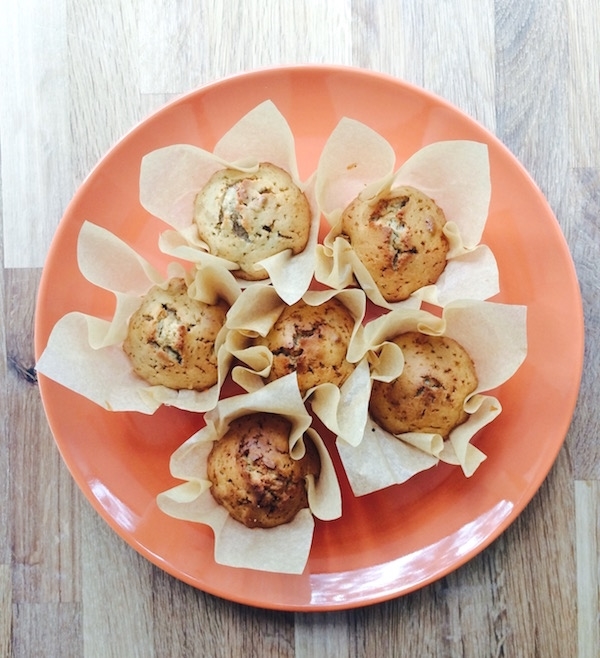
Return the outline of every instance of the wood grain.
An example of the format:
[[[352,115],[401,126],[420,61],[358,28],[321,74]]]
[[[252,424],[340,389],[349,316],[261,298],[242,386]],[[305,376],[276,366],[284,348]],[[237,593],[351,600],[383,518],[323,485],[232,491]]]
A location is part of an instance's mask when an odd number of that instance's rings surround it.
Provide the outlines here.
[[[600,574],[600,484],[596,481],[575,481],[575,487],[577,546],[578,623],[579,654],[581,658],[596,656],[600,645],[600,629],[598,612],[600,608],[600,588],[598,582],[598,574]]]
[[[569,94],[569,120],[573,165],[580,167],[600,167],[600,154],[597,145],[597,135],[592,128],[598,125],[600,118],[598,105],[595,100],[600,96],[600,7],[591,3],[582,14],[582,0],[568,0],[566,25],[568,29],[569,47],[569,60],[577,64],[568,68]]]
[[[12,613],[13,608],[12,601],[12,590],[11,579],[12,573],[10,563],[7,561],[0,564],[0,651],[2,656],[9,656],[11,649]]]
[[[597,656],[600,645],[600,408],[598,404],[600,319],[600,137],[600,6],[590,0],[455,0],[348,0],[280,2],[276,0],[224,1],[63,0],[59,3],[4,1],[0,26],[0,207],[1,211],[0,360],[2,435],[0,446],[0,559],[0,656],[148,657],[177,656],[277,656],[297,658],[319,655],[359,658],[375,656],[580,656]],[[38,394],[33,356],[33,315],[39,276],[54,232],[73,193],[105,152],[140,120],[172,98],[224,76],[264,66],[313,62],[354,65],[395,75],[446,98],[495,133],[524,164],[551,204],[569,247],[580,282],[586,326],[585,364],[579,401],[563,449],[545,482],[517,520],[482,553],[450,575],[405,597],[356,610],[312,614],[259,610],[222,600],[177,581],[141,557],[106,525],[79,491],[56,450]]]
[[[584,304],[584,318],[587,329],[581,390],[577,407],[574,416],[568,442],[573,461],[574,477],[578,480],[600,480],[600,443],[594,439],[600,431],[600,417],[597,411],[598,405],[598,374],[600,370],[600,356],[597,347],[600,336],[598,328],[600,321],[600,271],[598,267],[598,250],[600,243],[600,226],[598,220],[600,216],[600,170],[595,168],[577,168],[571,172],[570,198],[574,200],[572,213],[575,220],[566,231],[579,280]]]
[[[350,64],[352,43],[350,38],[351,4],[350,0],[334,0],[330,2],[297,2],[283,4],[277,0],[251,0],[233,5],[221,2],[185,0],[175,7],[167,0],[154,3],[147,11],[142,12],[140,21],[141,93],[179,93],[214,79],[265,66],[303,63],[333,62]],[[329,35],[324,35],[323,26],[336,26]]]
[[[4,263],[6,267],[38,267],[42,265],[49,243],[64,209],[74,190],[71,184],[71,145],[67,109],[70,103],[66,75],[67,58],[65,4],[57,3],[50,8],[42,0],[28,0],[19,4],[6,2],[2,6],[3,17],[0,23],[0,36],[2,59],[0,70],[3,98],[0,108],[0,122],[2,126],[2,169],[4,249]]]

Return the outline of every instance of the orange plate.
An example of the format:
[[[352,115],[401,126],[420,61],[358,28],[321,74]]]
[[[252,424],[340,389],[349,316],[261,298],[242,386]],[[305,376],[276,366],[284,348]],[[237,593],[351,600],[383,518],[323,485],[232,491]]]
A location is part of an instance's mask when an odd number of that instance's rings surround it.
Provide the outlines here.
[[[207,592],[238,602],[267,608],[306,611],[357,607],[408,593],[448,574],[485,548],[517,517],[545,479],[565,438],[577,398],[583,358],[583,324],[580,294],[570,254],[556,219],[540,191],[510,152],[481,126],[444,101],[396,79],[376,73],[342,67],[310,66],[255,71],[210,84],[168,105],[133,129],[105,156],[78,190],[59,226],[41,279],[36,318],[36,356],[40,356],[54,322],[71,309],[99,315],[112,313],[113,297],[84,280],[76,264],[76,238],[84,219],[108,228],[151,260],[162,262],[156,246],[157,235],[166,226],[143,210],[137,198],[140,158],[151,150],[174,143],[190,143],[208,149],[245,113],[265,99],[272,99],[289,122],[296,138],[300,173],[304,179],[315,169],[321,148],[340,118],[345,115],[369,124],[395,146],[399,163],[428,142],[451,139],[479,140],[489,145],[493,193],[484,239],[496,255],[500,271],[501,293],[494,301],[528,305],[529,356],[516,375],[496,392],[505,411],[477,436],[476,443],[489,457],[471,478],[466,480],[459,468],[441,465],[415,477],[406,484],[355,499],[342,475],[344,510],[341,520],[317,524],[310,559],[303,575],[293,576],[230,568],[214,564],[212,531],[205,526],[171,519],[157,510],[155,494],[177,483],[169,474],[169,455],[202,424],[202,416],[163,407],[152,417],[134,413],[110,413],[40,375],[40,388],[49,423],[63,458],[80,488],[108,524],[142,555],[172,575]]]

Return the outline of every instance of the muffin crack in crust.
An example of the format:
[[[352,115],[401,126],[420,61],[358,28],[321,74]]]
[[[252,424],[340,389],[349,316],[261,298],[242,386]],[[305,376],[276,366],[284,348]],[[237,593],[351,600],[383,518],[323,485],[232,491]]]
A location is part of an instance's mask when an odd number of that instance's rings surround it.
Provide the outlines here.
[[[379,201],[373,213],[370,218],[371,221],[376,223],[389,231],[389,246],[393,254],[392,267],[396,270],[400,268],[403,263],[402,256],[405,254],[417,254],[419,250],[415,245],[411,243],[411,238],[409,230],[404,218],[404,209],[409,201],[409,197],[405,195],[390,199],[383,199]],[[421,246],[424,246],[424,241],[421,241]]]
[[[289,487],[292,483],[292,478],[283,471],[276,471],[277,462],[275,457],[271,454],[263,452],[260,442],[260,436],[254,435],[241,441],[238,450],[238,458],[245,464],[244,475],[250,486],[256,488],[256,494],[255,499],[257,507],[262,508],[269,512],[273,512],[280,503],[284,503],[289,497]],[[274,446],[274,451],[280,455],[285,455],[283,451]]]
[[[180,364],[182,361],[182,352],[184,344],[184,337],[189,331],[183,324],[175,309],[170,307],[166,304],[162,304],[162,312],[158,315],[154,331],[149,337],[148,342],[164,353],[168,357]]]
[[[250,240],[250,235],[247,230],[243,225],[243,218],[241,214],[237,213],[232,213],[231,216],[232,230],[234,235],[248,241]]]
[[[251,240],[251,233],[252,227],[258,234],[265,226],[253,227],[251,214],[255,213],[266,207],[268,203],[267,195],[274,193],[270,188],[263,186],[257,186],[258,181],[249,178],[245,178],[226,187],[221,200],[221,206],[217,225],[218,229],[227,229],[229,224],[234,235],[247,241]]]
[[[423,384],[416,391],[416,396],[423,396],[427,399],[430,400],[434,399],[435,394],[434,389],[444,388],[441,382],[437,379],[433,377],[429,376],[423,376],[422,379]]]

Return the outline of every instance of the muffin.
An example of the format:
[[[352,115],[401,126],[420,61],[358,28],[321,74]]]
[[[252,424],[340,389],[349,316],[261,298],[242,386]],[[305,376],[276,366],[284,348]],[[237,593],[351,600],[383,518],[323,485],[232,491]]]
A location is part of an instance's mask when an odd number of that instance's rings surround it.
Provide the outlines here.
[[[235,273],[240,279],[259,280],[268,278],[268,272],[256,262],[289,249],[295,255],[303,251],[308,241],[311,221],[311,209],[305,196],[287,172],[269,163],[261,163],[255,173],[249,173],[229,168],[218,171],[209,180],[196,197],[194,207],[194,219],[200,237],[207,245],[211,254],[230,260],[239,265],[239,269]]]
[[[449,244],[443,230],[446,220],[443,212],[432,199],[417,189],[405,186],[392,189],[389,194],[374,201],[366,201],[357,197],[342,213],[342,232],[348,239],[358,257],[370,274],[385,300],[392,303],[404,300],[419,288],[435,283],[445,268]]]
[[[302,395],[315,386],[327,382],[341,386],[354,369],[354,365],[346,360],[347,351],[354,327],[355,320],[348,308],[334,297],[317,306],[312,306],[301,300],[290,306],[286,306],[266,336],[256,342],[266,346],[272,353],[273,359],[268,381],[271,381],[296,371],[300,391]]]
[[[135,372],[150,384],[165,386],[172,389],[190,389],[202,391],[214,386],[218,379],[217,355],[215,349],[215,340],[225,321],[228,305],[223,301],[210,305],[188,297],[186,281],[181,278],[172,278],[165,289],[155,286],[146,294],[140,306],[131,316],[123,349],[130,359]]]
[[[436,433],[446,438],[453,429],[469,418],[463,407],[466,397],[476,389],[478,381],[473,361],[461,345],[454,340],[443,336],[429,336],[416,331],[401,334],[392,341],[402,349],[405,361],[401,376],[390,382],[373,381],[370,403],[371,416],[380,427],[393,434],[412,432]]]
[[[290,522],[301,509],[308,507],[306,476],[312,474],[318,477],[320,470],[320,460],[314,444],[305,437],[306,452],[301,459],[293,459],[289,452],[290,422],[282,416],[268,413],[253,413],[239,417],[231,422],[226,433],[214,443],[207,460],[207,472],[211,485],[211,493],[215,500],[227,509],[231,517],[250,528],[270,528]]]

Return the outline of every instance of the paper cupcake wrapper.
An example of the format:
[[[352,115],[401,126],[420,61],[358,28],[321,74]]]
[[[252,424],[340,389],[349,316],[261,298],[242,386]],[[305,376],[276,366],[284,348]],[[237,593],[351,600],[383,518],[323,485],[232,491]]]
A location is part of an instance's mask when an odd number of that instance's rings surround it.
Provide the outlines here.
[[[220,564],[283,573],[302,573],[308,560],[314,529],[314,517],[327,521],[341,517],[341,494],[335,470],[329,454],[319,434],[310,427],[312,421],[299,394],[295,374],[290,374],[255,391],[221,400],[215,409],[205,414],[206,426],[187,440],[171,457],[170,467],[172,476],[185,482],[159,494],[157,500],[158,507],[167,514],[176,518],[202,523],[211,527],[215,536],[215,561]],[[224,508],[215,501],[210,492],[210,482],[207,476],[207,458],[214,442],[225,434],[231,421],[238,417],[255,412],[262,412],[284,415],[292,424],[290,439],[290,454],[300,457],[304,450],[303,437],[306,432],[317,448],[321,462],[320,478],[307,477],[309,509],[301,510],[291,523],[267,529],[247,527],[233,519]]]
[[[91,283],[113,293],[116,300],[115,311],[111,321],[76,311],[65,315],[54,326],[45,349],[36,365],[37,371],[110,411],[136,411],[152,415],[162,404],[192,411],[205,411],[216,406],[222,384],[228,372],[231,358],[224,346],[227,331],[225,327],[220,332],[215,343],[218,365],[218,383],[206,391],[176,390],[161,386],[150,385],[134,373],[129,359],[122,349],[122,343],[126,336],[130,316],[139,306],[142,298],[153,285],[166,285],[172,276],[181,276],[189,282],[189,295],[206,303],[215,303],[219,296],[232,305],[241,292],[234,278],[225,270],[212,266],[187,271],[177,264],[170,265],[166,277],[119,238],[107,230],[85,221],[78,237],[78,261],[81,272]]]
[[[296,158],[294,137],[286,120],[271,101],[265,101],[241,118],[219,141],[212,152],[187,144],[167,146],[147,154],[142,161],[140,177],[140,203],[149,212],[169,224],[174,230],[165,232],[161,237],[160,248],[167,254],[193,262],[203,263],[216,258],[222,266],[234,272],[238,267],[236,263],[210,254],[208,247],[199,237],[194,221],[194,199],[213,174],[226,167],[249,172],[255,171],[261,162],[269,162],[288,172],[296,184],[305,194],[311,208],[312,218],[308,242],[304,250],[295,256],[288,249],[259,262],[269,274],[269,280],[283,299],[290,304],[298,300],[308,289],[313,278],[320,219],[314,191],[314,177],[305,182],[300,181]],[[251,286],[255,282],[240,280],[241,287]]]
[[[446,440],[439,434],[414,432],[393,435],[383,429],[369,416],[362,439],[357,445],[351,445],[340,436],[335,440],[354,495],[363,495],[405,481],[419,472],[432,467],[440,461],[460,466],[467,477],[471,476],[486,457],[471,441],[478,431],[497,417],[501,410],[500,402],[494,397],[483,393],[498,387],[513,375],[525,359],[527,350],[526,307],[479,301],[461,301],[448,304],[440,317],[423,310],[405,309],[395,310],[368,323],[361,335],[363,343],[354,345],[356,359],[363,354],[368,355],[373,378],[390,382],[402,373],[404,361],[401,349],[390,341],[399,334],[410,331],[453,338],[467,351],[473,361],[478,378],[478,387],[465,399],[464,408],[469,415],[468,420],[454,429]]]
[[[369,367],[364,352],[359,355],[359,349],[353,349],[353,344],[363,345],[362,333],[366,304],[364,293],[361,289],[309,291],[301,298],[309,305],[318,306],[335,297],[353,314],[355,323],[348,350],[349,361],[357,365],[341,387],[328,383],[321,384],[306,392],[303,399],[310,402],[313,410],[329,430],[344,437],[349,443],[354,444],[360,442],[367,415],[369,394],[371,383]],[[266,286],[255,286],[244,291],[230,310],[227,322],[228,333],[226,347],[240,364],[232,367],[232,378],[247,391],[253,391],[263,387],[272,365],[273,355],[267,347],[253,343],[254,337],[267,335],[286,305],[273,288]]]
[[[392,147],[384,138],[363,123],[343,117],[324,146],[317,169],[315,188],[318,206],[332,228],[318,248],[315,279],[330,287],[340,289],[353,284],[356,279],[371,301],[384,308],[391,309],[407,306],[415,308],[423,301],[443,306],[457,299],[488,299],[499,291],[497,264],[491,250],[480,242],[487,218],[491,193],[488,152],[484,144],[464,140],[437,142],[424,147],[412,156],[394,173],[395,155]],[[405,185],[417,188],[432,198],[445,213],[447,223],[444,230],[450,245],[446,268],[436,283],[417,290],[406,301],[390,303],[384,299],[373,279],[341,232],[342,211],[358,196],[367,200],[384,196],[391,188]]]

